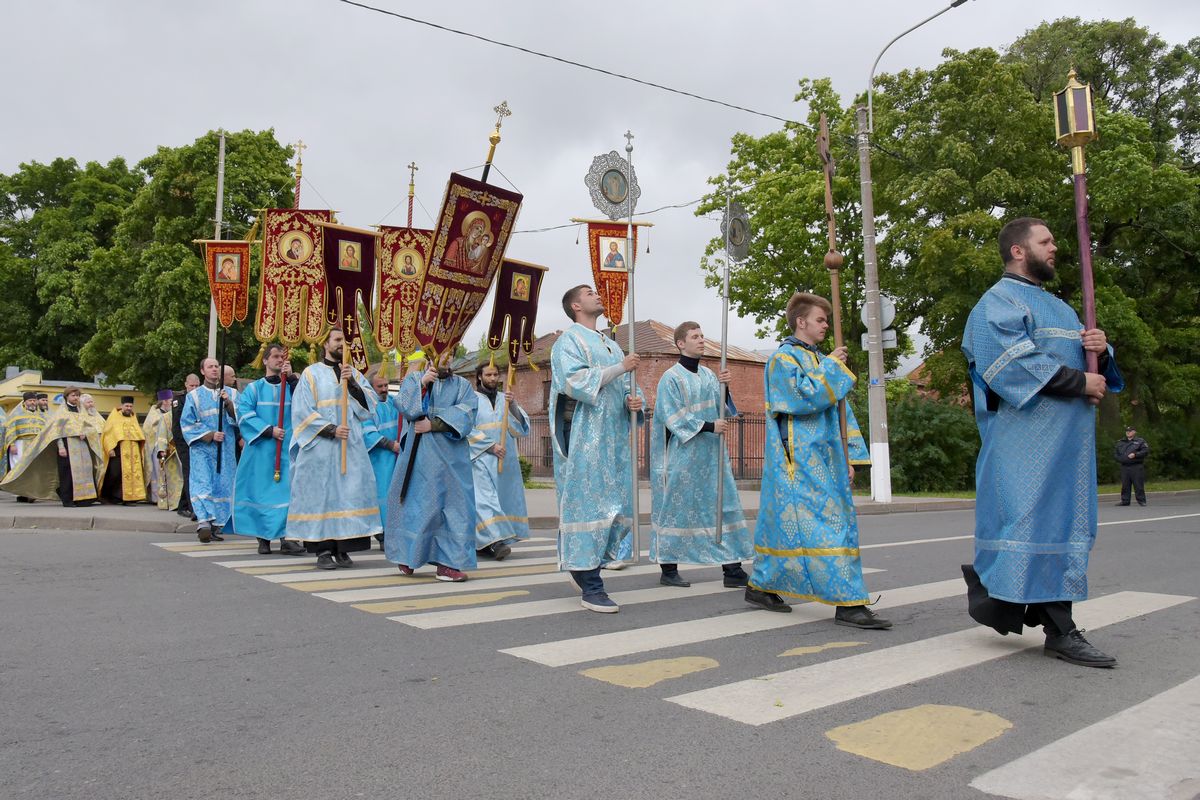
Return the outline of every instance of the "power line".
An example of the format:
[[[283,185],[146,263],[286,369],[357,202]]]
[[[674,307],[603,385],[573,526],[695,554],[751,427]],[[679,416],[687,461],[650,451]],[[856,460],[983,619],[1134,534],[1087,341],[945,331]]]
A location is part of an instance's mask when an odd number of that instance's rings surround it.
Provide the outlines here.
[[[639,78],[527,48],[396,12],[352,0],[336,0],[344,4],[389,16],[449,33],[470,38],[497,46],[514,50],[567,65],[624,80],[739,111],[785,123],[797,125],[809,130],[813,130],[809,125],[772,114],[763,112]]]

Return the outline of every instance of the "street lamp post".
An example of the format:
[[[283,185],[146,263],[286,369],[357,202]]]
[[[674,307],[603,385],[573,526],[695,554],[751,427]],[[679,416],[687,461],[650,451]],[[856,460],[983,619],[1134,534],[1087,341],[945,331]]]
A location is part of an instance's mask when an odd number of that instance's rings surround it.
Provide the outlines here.
[[[869,137],[873,130],[873,84],[875,71],[884,53],[899,39],[954,8],[965,4],[968,0],[955,0],[950,5],[897,35],[881,50],[872,65],[867,87],[867,107],[859,106],[856,111],[858,153],[860,162],[860,185],[863,220],[863,246],[868,355],[868,399],[871,459],[871,482],[872,498],[877,502],[888,503],[892,500],[882,333],[883,327],[878,274]]]

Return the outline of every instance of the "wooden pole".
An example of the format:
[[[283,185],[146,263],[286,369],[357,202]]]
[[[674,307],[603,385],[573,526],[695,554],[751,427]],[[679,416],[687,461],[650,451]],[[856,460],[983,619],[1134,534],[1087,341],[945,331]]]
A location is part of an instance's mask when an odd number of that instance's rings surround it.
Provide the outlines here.
[[[503,448],[507,449],[510,431],[509,415],[510,411],[507,399],[506,397],[504,405],[501,443]],[[505,390],[510,391],[514,380],[515,374],[514,366],[511,357],[507,369],[507,374],[505,382]],[[502,474],[504,466],[504,459],[500,459],[498,466],[498,473]]]
[[[277,427],[282,430],[285,422],[284,418],[287,386],[287,380],[281,372],[280,389],[280,397],[279,401]],[[283,443],[283,439],[277,439],[275,444],[276,446],[274,476],[274,482],[278,483],[281,479],[282,451]],[[290,359],[290,350],[285,350],[285,358]]]
[[[824,258],[824,264],[830,273],[831,289],[832,321],[835,349],[844,346],[841,317],[841,301],[839,273],[844,260],[842,255],[836,250],[836,221],[833,208],[832,185],[834,166],[830,150],[826,115],[822,113],[820,117],[818,140],[818,152],[823,162],[824,172],[825,207],[827,219],[828,243],[828,250]],[[844,398],[838,401],[838,412],[840,436],[847,466],[849,463],[848,428],[847,420],[846,402]]]
[[[341,383],[340,414],[341,413],[341,426],[348,426],[348,380],[342,378]],[[347,464],[347,439],[341,439],[341,460],[340,467],[342,476],[346,474]],[[349,364],[349,341],[345,331],[343,331],[344,341],[343,345],[342,362],[343,367]],[[343,317],[347,331],[352,327],[353,316]],[[342,298],[339,289],[339,310],[342,304]]]

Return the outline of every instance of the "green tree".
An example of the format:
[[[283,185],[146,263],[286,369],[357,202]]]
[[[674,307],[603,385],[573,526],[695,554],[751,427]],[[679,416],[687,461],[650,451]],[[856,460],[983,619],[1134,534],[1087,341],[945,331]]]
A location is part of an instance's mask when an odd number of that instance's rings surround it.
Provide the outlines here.
[[[113,159],[106,166],[93,161],[80,168],[74,159],[58,158],[48,164],[24,163],[14,174],[0,177],[0,240],[8,244],[0,256],[5,292],[0,302],[6,310],[6,324],[0,332],[0,352],[8,363],[46,370],[56,378],[77,379],[85,376],[79,365],[79,352],[96,326],[95,316],[81,312],[74,284],[82,264],[98,248],[110,246],[121,215],[145,180],[143,172],[129,169],[123,159]]]
[[[219,134],[212,131],[189,145],[173,148],[163,147],[137,165],[149,178],[122,213],[111,246],[95,248],[80,267],[74,285],[81,312],[97,320],[93,333],[80,350],[80,360],[85,370],[105,372],[112,380],[132,383],[144,391],[181,384],[184,374],[195,371],[207,348],[209,288],[195,239],[213,238]],[[291,205],[291,149],[278,143],[272,131],[226,133],[224,238],[241,238],[250,228],[260,208]],[[234,325],[226,343],[228,364],[247,365],[259,351],[248,321]],[[250,315],[256,306],[258,259],[252,257]]]

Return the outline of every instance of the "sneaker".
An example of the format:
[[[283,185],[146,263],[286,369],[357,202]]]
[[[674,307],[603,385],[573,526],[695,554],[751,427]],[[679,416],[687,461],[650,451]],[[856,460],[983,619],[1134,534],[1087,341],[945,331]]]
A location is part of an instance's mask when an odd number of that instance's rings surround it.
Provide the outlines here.
[[[212,528],[204,527],[197,530],[198,539],[201,543],[208,544],[212,539]]]
[[[339,552],[334,554],[333,559],[337,567],[346,568],[353,567],[354,563],[348,554]]]
[[[624,569],[627,565],[625,561],[621,560],[613,560],[615,561],[608,562],[601,565],[602,569],[617,571]]]
[[[317,568],[325,570],[333,570],[337,568],[337,566],[332,555],[327,552],[323,552],[318,555],[316,563]]]
[[[449,582],[462,582],[468,579],[467,574],[459,570],[445,566],[438,566],[435,577],[437,580]]]
[[[414,572],[413,568],[403,564],[398,564],[397,567],[401,575],[408,576],[412,576]]]
[[[889,629],[893,626],[891,622],[877,615],[864,605],[856,606],[840,606],[835,609],[835,624],[862,629],[874,629],[878,630]]]
[[[770,611],[788,613],[792,611],[792,607],[788,604],[777,594],[770,592],[764,591],[747,586],[744,597],[745,601]]]
[[[599,593],[583,595],[581,599],[581,605],[585,609],[601,613],[615,613],[619,612],[619,605],[612,600],[605,591]]]
[[[1093,646],[1084,638],[1082,629],[1075,629],[1062,636],[1047,635],[1044,650],[1044,654],[1049,657],[1054,657],[1080,666],[1108,668],[1116,666],[1116,659],[1100,651]]]

